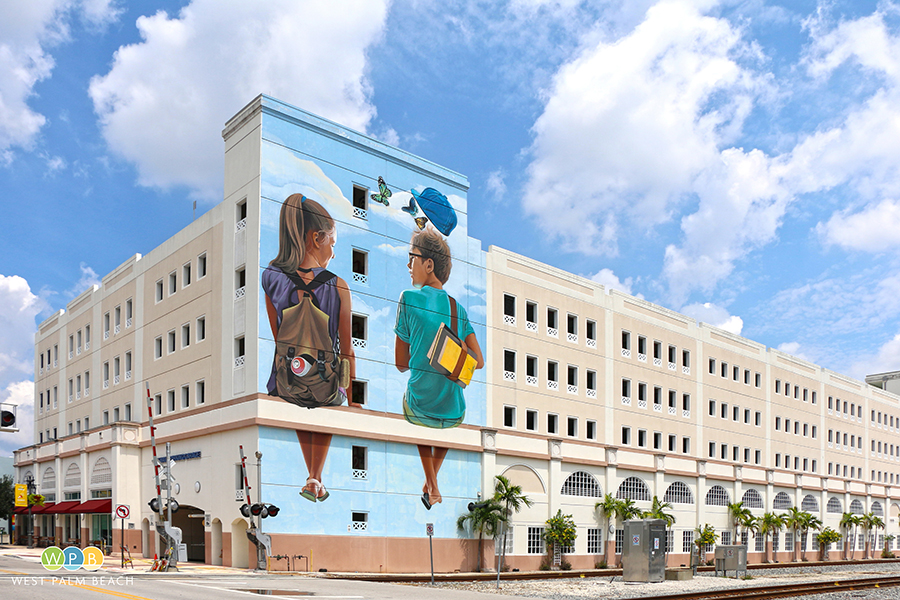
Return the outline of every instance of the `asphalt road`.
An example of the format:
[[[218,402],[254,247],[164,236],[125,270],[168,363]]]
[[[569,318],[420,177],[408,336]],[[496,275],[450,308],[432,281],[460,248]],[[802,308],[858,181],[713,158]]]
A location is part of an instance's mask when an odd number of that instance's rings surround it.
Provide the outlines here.
[[[453,590],[431,589],[427,587],[329,579],[312,576],[298,576],[243,573],[219,574],[193,573],[151,573],[141,570],[123,572],[117,569],[102,568],[94,573],[82,570],[62,573],[47,571],[35,557],[0,556],[0,598],[15,600],[108,600],[115,598],[130,600],[250,600],[264,596],[276,596],[286,600],[293,598],[314,598],[324,600],[380,600],[384,599],[411,600],[497,600],[497,595]]]

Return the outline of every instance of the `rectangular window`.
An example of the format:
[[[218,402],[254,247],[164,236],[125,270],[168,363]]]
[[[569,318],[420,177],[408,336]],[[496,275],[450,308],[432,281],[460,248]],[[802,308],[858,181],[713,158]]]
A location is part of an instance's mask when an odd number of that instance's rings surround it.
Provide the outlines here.
[[[125,379],[130,381],[132,374],[132,355],[130,351],[125,353]]]
[[[637,350],[639,357],[643,357],[642,360],[646,360],[647,348],[647,341],[646,337],[642,336],[638,336],[637,341],[638,341],[637,346]]]
[[[654,387],[654,396],[653,400],[655,411],[657,406],[661,408],[662,404],[662,388],[658,387]]]
[[[587,533],[587,550],[588,554],[599,554],[603,552],[602,545],[602,530],[598,528],[588,528]]]
[[[691,441],[690,437],[684,436],[682,439],[682,453],[686,454],[690,454],[691,450]]]
[[[590,392],[596,392],[596,372],[591,370],[587,370],[586,375],[586,387],[590,396]]]
[[[744,448],[744,462],[749,464],[750,460],[750,448]]]
[[[154,398],[155,406],[155,410],[154,414],[158,416],[158,415],[162,414],[162,394],[157,394]]]
[[[109,423],[109,412],[108,410],[104,410],[102,414],[102,419],[103,425],[108,425]]]
[[[367,401],[367,383],[366,381],[354,379],[351,383],[351,401],[361,405],[365,405]]]
[[[161,279],[156,282],[156,288],[155,301],[160,302],[163,298],[164,289],[163,280]]]
[[[733,369],[733,378],[732,376],[733,381],[738,382],[740,379],[740,369],[738,366],[734,366]]]
[[[567,421],[567,433],[569,437],[578,437],[578,421],[577,417],[568,416]]]
[[[596,440],[597,434],[596,429],[596,421],[588,420],[586,423],[586,438],[590,440]]]
[[[368,471],[367,456],[367,447],[363,446],[353,445],[351,448],[351,469],[361,471]]]
[[[654,341],[653,348],[653,354],[654,362],[660,361],[661,365],[662,355],[662,343],[659,341]]]
[[[754,452],[754,463],[758,465],[761,464],[761,450],[757,449]]]
[[[113,422],[119,422],[120,420],[120,411],[119,407],[114,407],[113,412]]]
[[[167,350],[169,354],[175,352],[176,348],[176,334],[175,330],[173,330],[167,333]]]
[[[715,458],[716,454],[717,444],[715,441],[709,441],[708,444],[708,457],[711,458]]]
[[[630,427],[623,426],[621,430],[621,445],[630,445],[631,441],[630,434],[631,436],[631,431]]]
[[[558,430],[558,415],[552,413],[547,415],[547,430],[548,434],[557,434]]]
[[[726,378],[727,378],[729,373],[728,368],[728,364],[724,362],[722,362],[720,371],[721,377]]]
[[[201,380],[196,382],[196,403],[198,406],[205,403],[205,380]],[[357,401],[355,395],[354,397],[354,401]]]
[[[668,361],[670,365],[676,365],[676,360],[677,348],[671,345],[668,348]]]
[[[368,516],[368,512],[363,512],[351,511],[351,523],[353,531],[367,531]]]
[[[190,408],[190,388],[187,384],[181,387],[181,404],[182,408]]]
[[[355,209],[353,215],[358,218],[365,219],[367,218],[366,209],[367,211],[368,189],[361,186],[354,185],[352,195],[352,204]]]
[[[712,358],[709,358],[709,373],[715,375],[716,373],[716,359]]]
[[[508,294],[504,294],[503,300],[504,312],[504,316],[510,318],[511,322],[507,318],[507,322],[514,325],[515,323],[516,312],[515,297]]]
[[[191,284],[192,266],[190,262],[187,263],[182,266],[182,288],[189,286]]]
[[[353,276],[353,281],[356,283],[367,284],[368,266],[368,253],[364,251],[355,248],[352,250],[351,263],[351,268]]]
[[[206,276],[207,272],[207,256],[205,252],[198,257],[197,278],[200,279]]]
[[[576,366],[568,365],[567,370],[567,384],[569,387],[569,392],[573,393],[577,391],[578,379],[578,370]]]
[[[556,384],[558,381],[558,363],[554,361],[548,361],[547,366],[548,375],[547,373],[548,383]]]
[[[720,406],[720,417],[723,419],[728,419],[728,404],[726,403],[721,403]]]
[[[509,350],[504,350],[504,380],[515,381],[516,367],[516,355],[515,351]]]
[[[682,410],[685,412],[690,412],[691,408],[691,399],[690,394],[684,393],[682,397]]]
[[[125,314],[126,322],[126,328],[132,326],[133,320],[133,300],[129,298],[126,302]]]
[[[128,422],[132,421],[132,407],[130,403],[128,403],[124,405],[124,420]]]
[[[527,530],[527,553],[529,554],[542,555],[546,553],[543,537],[544,529],[543,527],[535,527],[529,526]]]
[[[749,369],[745,369],[744,372],[744,384],[749,385],[750,385],[751,381],[750,382],[751,377],[751,373]]]
[[[674,390],[668,390],[668,406],[673,409],[677,407],[677,392]]]
[[[668,435],[668,452],[676,452],[677,446],[677,436],[673,434]]]
[[[176,410],[176,394],[174,389],[167,391],[167,411],[171,413]]]
[[[709,399],[709,409],[708,413],[710,417],[711,416],[715,417],[717,413],[716,412],[716,401],[711,399],[710,401]]]
[[[653,437],[653,448],[657,450],[662,450],[662,432],[654,432]]]
[[[205,326],[205,316],[203,317],[199,317],[196,322],[196,341],[200,342],[201,341],[205,340],[206,335]]]
[[[191,337],[190,324],[183,324],[181,331],[181,347],[185,348],[189,346],[191,342]]]
[[[537,330],[537,304],[530,301],[526,301],[526,323],[535,325],[532,327],[528,328],[535,331]]]
[[[638,429],[637,441],[638,447],[647,447],[647,431],[643,429]]]
[[[366,348],[367,332],[367,316],[356,314],[351,314],[351,337],[355,348]]]
[[[781,417],[776,417],[775,420],[775,429],[776,431],[780,431],[781,429]]]
[[[647,384],[642,382],[638,384],[638,396],[639,406],[646,407],[647,397]]]
[[[578,330],[577,316],[572,314],[567,314],[567,340],[577,342]]]
[[[170,296],[176,293],[177,289],[177,273],[174,271],[169,274],[168,279],[168,295]]]
[[[537,357],[533,356],[526,356],[526,377],[531,378],[537,378]],[[528,383],[537,383],[535,381]]]
[[[740,410],[738,406],[734,406],[732,410],[733,415],[732,419],[735,423],[740,421]]]
[[[761,416],[761,412],[756,410],[755,415],[755,426],[761,426],[762,417]]]
[[[558,328],[558,324],[557,320],[558,314],[557,310],[553,308],[547,308],[547,322],[548,330],[552,329],[553,333],[552,334],[549,330],[548,334],[552,335],[556,335]]]
[[[586,320],[586,337],[588,341],[588,346],[596,346],[597,335],[596,328],[596,322],[592,320]]]
[[[631,399],[631,380],[622,378],[621,386],[622,396],[624,400],[626,398]]]
[[[516,408],[512,406],[503,406],[504,414],[504,426],[507,427],[514,428],[516,425]]]
[[[163,344],[162,337],[160,336],[154,339],[154,358],[157,359],[161,358],[163,354]]]
[[[694,531],[690,530],[683,530],[683,537],[682,552],[686,554],[690,554],[692,552],[694,536]]]
[[[530,410],[530,409],[526,411],[526,429],[530,431],[537,431],[538,412],[535,410]]]
[[[689,369],[691,365],[690,358],[690,351],[686,349],[682,349],[682,366],[687,369]]]
[[[722,460],[726,460],[728,456],[728,445],[726,444],[721,444],[720,447],[720,457]]]
[[[740,455],[740,448],[737,446],[733,446],[732,449],[732,460],[735,462],[739,461]]]
[[[630,332],[622,330],[621,335],[621,348],[623,352],[623,356],[626,352],[630,352],[631,348],[631,336]]]

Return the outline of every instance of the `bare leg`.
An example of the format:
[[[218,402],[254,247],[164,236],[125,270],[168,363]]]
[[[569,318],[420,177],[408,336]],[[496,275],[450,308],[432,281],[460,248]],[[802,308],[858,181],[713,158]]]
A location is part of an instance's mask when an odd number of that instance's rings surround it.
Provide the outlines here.
[[[322,481],[322,473],[329,449],[332,438],[332,434],[310,433],[311,438],[312,456],[310,460],[310,476]]]
[[[443,462],[447,454],[448,448],[432,447],[432,462],[434,474],[433,494],[435,496],[431,503],[442,503],[442,497],[438,488],[437,477]]]
[[[428,493],[430,504],[442,503],[442,499],[437,482],[437,474],[447,453],[447,448],[434,448],[430,446],[419,445],[418,448],[426,480],[423,490]]]
[[[312,476],[312,466],[311,462],[313,454],[312,443],[312,433],[310,432],[297,430],[297,434],[303,456],[309,475]]]

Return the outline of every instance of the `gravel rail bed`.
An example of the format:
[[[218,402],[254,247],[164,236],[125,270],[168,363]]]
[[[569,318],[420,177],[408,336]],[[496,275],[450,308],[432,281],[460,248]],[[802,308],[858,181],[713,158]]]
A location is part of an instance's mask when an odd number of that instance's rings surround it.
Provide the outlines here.
[[[699,573],[694,579],[687,581],[667,581],[650,584],[625,584],[620,576],[592,577],[558,580],[501,581],[499,591],[494,581],[437,583],[434,587],[491,593],[507,596],[561,600],[650,598],[661,595],[727,589],[830,580],[851,581],[888,574],[900,574],[900,564],[885,564],[845,565],[779,568],[748,572],[753,577],[748,580],[717,577],[712,573]],[[814,596],[818,600],[846,600],[857,598],[900,600],[900,588],[880,588],[870,590],[838,591],[828,594]],[[429,585],[419,583],[405,585]]]

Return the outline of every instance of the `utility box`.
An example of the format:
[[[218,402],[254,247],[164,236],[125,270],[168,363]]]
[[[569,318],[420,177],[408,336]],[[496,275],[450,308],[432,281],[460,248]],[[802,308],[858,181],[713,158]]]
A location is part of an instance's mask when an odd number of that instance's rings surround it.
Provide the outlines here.
[[[666,528],[665,521],[661,519],[628,520],[624,524],[624,534],[622,560],[623,564],[623,582],[630,583],[661,582],[665,580],[666,540]]]
[[[717,576],[720,569],[727,577],[727,571],[731,570],[735,570],[735,578],[738,578],[738,572],[742,571],[746,576],[747,566],[747,546],[743,545],[717,545],[715,549],[715,570]]]

